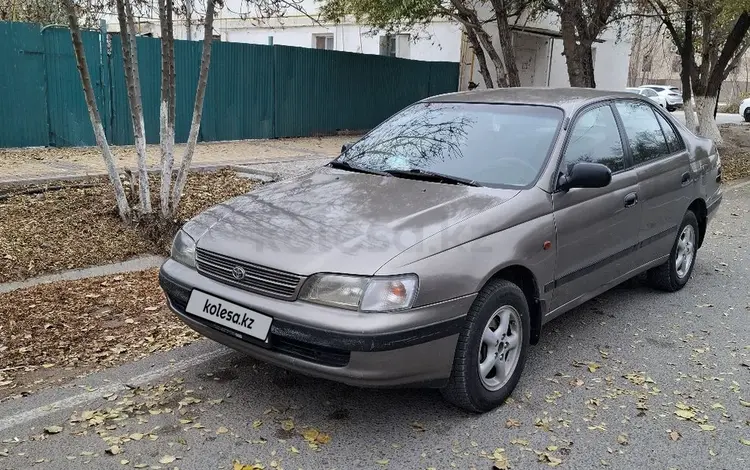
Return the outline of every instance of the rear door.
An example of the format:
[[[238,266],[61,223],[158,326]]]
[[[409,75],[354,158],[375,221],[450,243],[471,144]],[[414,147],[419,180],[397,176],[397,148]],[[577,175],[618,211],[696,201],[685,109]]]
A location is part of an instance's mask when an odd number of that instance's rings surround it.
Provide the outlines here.
[[[633,247],[637,245],[641,214],[641,206],[637,204],[638,196],[638,181],[635,171],[629,168],[623,140],[610,102],[598,104],[583,111],[575,118],[564,150],[559,172],[566,173],[575,163],[584,162],[601,163],[609,167],[613,174],[611,183],[603,188],[576,188],[553,194],[554,217],[557,234],[557,260],[554,283],[545,287],[546,291],[553,290],[552,309],[579,303],[593,295],[633,268],[632,255]]]
[[[615,106],[624,128],[631,156],[640,187],[639,196],[643,211],[638,238],[639,244],[638,261],[643,265],[669,254],[679,225],[690,202],[691,186],[696,178],[690,169],[688,153],[684,143],[673,126],[659,111],[649,104],[634,100],[619,100]]]

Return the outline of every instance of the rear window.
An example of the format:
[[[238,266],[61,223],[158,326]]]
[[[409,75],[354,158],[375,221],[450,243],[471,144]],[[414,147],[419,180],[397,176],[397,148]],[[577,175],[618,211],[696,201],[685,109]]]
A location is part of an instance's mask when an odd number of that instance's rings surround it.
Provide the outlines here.
[[[525,187],[535,182],[545,164],[563,118],[562,109],[546,106],[471,103],[419,103],[400,112],[386,121],[349,148],[339,159],[351,165],[378,171],[420,169],[472,180],[484,186],[503,187]]]

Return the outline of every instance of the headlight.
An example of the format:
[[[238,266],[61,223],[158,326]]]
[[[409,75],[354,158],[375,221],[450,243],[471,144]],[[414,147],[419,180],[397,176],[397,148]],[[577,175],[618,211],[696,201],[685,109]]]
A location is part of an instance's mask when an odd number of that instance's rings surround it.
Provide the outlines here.
[[[196,245],[194,240],[186,233],[182,230],[180,230],[175,237],[171,250],[171,258],[176,261],[184,265],[191,267],[195,267],[195,253]]]
[[[317,274],[308,279],[300,292],[300,299],[306,301],[366,312],[382,312],[408,309],[413,305],[418,289],[418,277],[413,274],[389,277],[365,277],[325,274]]]

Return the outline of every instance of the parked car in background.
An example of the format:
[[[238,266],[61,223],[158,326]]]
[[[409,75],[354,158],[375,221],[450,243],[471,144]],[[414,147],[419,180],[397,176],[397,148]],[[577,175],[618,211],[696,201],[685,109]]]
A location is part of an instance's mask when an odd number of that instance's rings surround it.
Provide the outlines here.
[[[739,115],[743,117],[743,118],[746,122],[750,122],[750,98],[748,98],[741,101],[739,108]]]
[[[713,141],[695,136],[669,114],[642,96],[588,89],[507,88],[440,95],[423,100],[394,115],[351,146],[345,146],[338,158],[310,173],[264,187],[211,208],[186,223],[175,237],[170,257],[161,267],[159,278],[172,311],[197,332],[258,359],[294,371],[358,386],[419,386],[440,388],[446,400],[474,413],[488,411],[503,403],[519,381],[531,345],[538,343],[544,324],[643,271],[654,287],[671,292],[682,289],[691,277],[699,249],[722,197],[720,159]]]
[[[636,93],[649,99],[661,107],[666,109],[667,105],[666,98],[660,95],[655,91],[648,88],[635,87],[637,88],[626,88],[626,90],[632,93]]]
[[[665,98],[666,104],[666,109],[671,112],[682,108],[683,106],[682,92],[676,87],[672,87],[664,85],[644,85],[639,88],[646,88],[654,90],[661,96]]]

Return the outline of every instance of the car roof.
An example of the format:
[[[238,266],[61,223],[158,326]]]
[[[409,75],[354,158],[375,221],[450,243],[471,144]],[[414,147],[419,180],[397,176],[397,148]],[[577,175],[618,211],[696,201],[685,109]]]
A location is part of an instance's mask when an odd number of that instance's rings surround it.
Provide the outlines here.
[[[514,104],[542,105],[559,107],[569,111],[582,107],[591,102],[615,98],[633,99],[633,93],[622,91],[610,91],[586,88],[532,88],[516,87],[514,88],[502,88],[478,90],[444,94],[431,97],[421,101],[431,103],[442,102]]]

